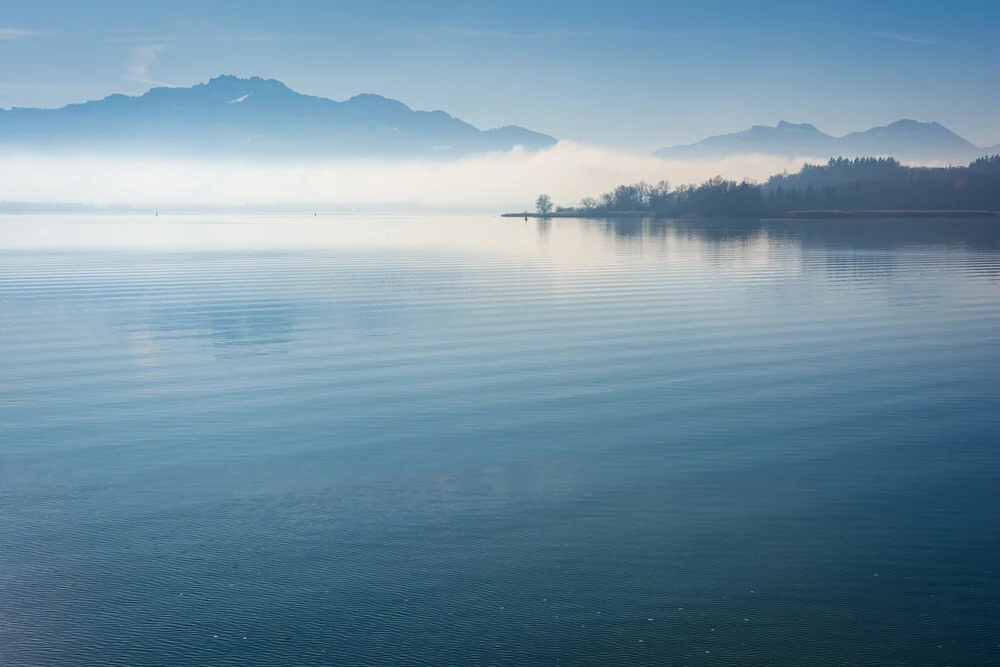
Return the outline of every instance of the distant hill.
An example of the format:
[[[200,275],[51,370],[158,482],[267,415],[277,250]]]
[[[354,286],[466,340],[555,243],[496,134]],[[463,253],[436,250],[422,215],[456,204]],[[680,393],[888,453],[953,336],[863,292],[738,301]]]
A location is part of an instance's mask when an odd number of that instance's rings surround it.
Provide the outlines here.
[[[975,158],[996,152],[997,148],[980,148],[936,122],[919,122],[912,120],[901,120],[888,125],[837,137],[826,134],[809,124],[796,124],[782,121],[776,126],[755,126],[742,132],[711,137],[690,145],[662,149],[655,152],[658,157],[676,159],[715,159],[728,156],[753,153],[782,156],[839,157],[891,156],[905,162],[943,162],[966,163]]]
[[[401,102],[374,94],[361,94],[342,102],[296,93],[278,80],[221,76],[191,87],[156,87],[140,96],[112,95],[103,99],[52,109],[16,108],[0,112],[0,147],[33,150],[115,152],[228,156],[278,155],[297,156],[354,156],[421,155],[449,156],[522,147],[535,150],[555,144],[555,138],[515,126],[483,131],[442,111],[416,111]]]

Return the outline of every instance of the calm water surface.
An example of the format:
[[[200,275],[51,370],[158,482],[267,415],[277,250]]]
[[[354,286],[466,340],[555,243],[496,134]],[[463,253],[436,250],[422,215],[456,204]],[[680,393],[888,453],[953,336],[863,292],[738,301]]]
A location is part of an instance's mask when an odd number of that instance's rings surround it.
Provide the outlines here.
[[[325,665],[991,665],[1000,659],[1000,225],[974,221],[681,223],[505,220],[495,218],[5,217],[0,218],[0,663],[3,667]]]

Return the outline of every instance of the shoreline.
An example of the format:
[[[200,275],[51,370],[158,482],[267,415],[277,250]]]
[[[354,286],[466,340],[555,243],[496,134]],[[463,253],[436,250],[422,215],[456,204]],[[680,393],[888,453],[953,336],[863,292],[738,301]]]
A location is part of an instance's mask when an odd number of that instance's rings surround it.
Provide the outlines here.
[[[821,220],[834,219],[872,219],[914,218],[935,219],[959,218],[982,219],[1000,218],[1000,211],[972,210],[943,211],[935,210],[863,210],[851,211],[829,210],[804,210],[761,216],[745,216],[754,219],[779,219],[802,220],[817,219]],[[545,214],[528,212],[518,213],[503,213],[500,217],[509,218],[541,219],[564,218],[588,219],[641,218],[689,220],[733,219],[741,216],[703,216],[687,214],[680,216],[665,216],[646,211],[590,212],[575,210],[568,210]]]

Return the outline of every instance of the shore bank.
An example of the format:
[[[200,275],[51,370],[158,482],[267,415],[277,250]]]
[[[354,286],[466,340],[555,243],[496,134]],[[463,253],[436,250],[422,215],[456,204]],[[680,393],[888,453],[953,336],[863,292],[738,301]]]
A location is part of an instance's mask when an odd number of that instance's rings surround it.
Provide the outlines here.
[[[860,210],[852,211],[830,210],[805,210],[749,217],[775,219],[850,219],[881,218],[885,219],[898,218],[1000,218],[1000,211],[972,210],[945,211],[939,210]],[[594,211],[566,210],[546,214],[526,212],[520,213],[503,213],[500,217],[541,219],[562,218],[600,219],[613,218],[655,218],[666,217],[670,218],[676,216],[663,216],[647,211]],[[686,214],[679,219],[711,219],[713,216],[701,216]]]

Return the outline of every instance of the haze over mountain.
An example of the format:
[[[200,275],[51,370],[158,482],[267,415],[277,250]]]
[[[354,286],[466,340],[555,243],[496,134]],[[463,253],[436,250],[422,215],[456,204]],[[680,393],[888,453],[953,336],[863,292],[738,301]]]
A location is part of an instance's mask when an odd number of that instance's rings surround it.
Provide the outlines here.
[[[998,147],[980,148],[936,122],[919,122],[912,120],[901,120],[888,125],[852,133],[842,137],[834,137],[824,133],[811,124],[798,124],[781,121],[774,127],[761,125],[736,133],[710,137],[690,145],[660,149],[654,153],[658,157],[672,159],[715,159],[736,155],[754,154],[784,156],[837,157],[891,156],[907,163],[944,162],[965,163],[977,157],[996,152]]]
[[[349,156],[454,156],[515,148],[539,149],[556,144],[555,138],[513,125],[483,131],[443,111],[416,111],[399,101],[372,94],[361,94],[342,102],[295,92],[278,80],[255,77],[246,79],[225,75],[191,87],[155,87],[140,96],[111,95],[103,99],[51,109],[21,108],[0,111],[0,145],[9,149],[182,155],[239,156],[311,156],[327,158]]]

